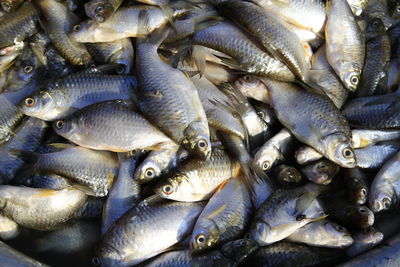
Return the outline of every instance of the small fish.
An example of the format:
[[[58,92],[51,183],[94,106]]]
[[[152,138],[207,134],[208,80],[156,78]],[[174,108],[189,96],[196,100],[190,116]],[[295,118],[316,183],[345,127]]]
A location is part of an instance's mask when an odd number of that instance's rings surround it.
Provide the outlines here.
[[[368,184],[364,173],[358,168],[355,168],[351,169],[345,169],[344,178],[344,182],[347,190],[347,194],[349,201],[353,204],[359,205],[363,205],[366,203],[369,193],[369,184]]]
[[[354,257],[363,253],[369,250],[380,243],[383,240],[384,236],[382,233],[377,230],[373,228],[369,228],[369,229],[363,231],[357,232],[357,233],[353,235],[354,242],[350,247],[346,249],[346,254],[351,257]]]
[[[288,188],[293,187],[300,184],[302,181],[303,183],[303,178],[301,172],[294,167],[284,164],[280,164],[282,165],[278,165],[274,171],[276,174],[276,179],[281,186]]]
[[[347,89],[355,92],[360,81],[361,72],[364,65],[365,49],[365,39],[346,0],[336,0],[330,2],[327,14],[327,20],[325,28],[326,42],[326,53],[328,61]]]
[[[379,142],[386,141],[395,140],[400,138],[400,131],[398,130],[378,130],[358,129],[353,129],[352,132],[352,139],[354,146],[354,148],[361,148],[366,147]]]
[[[326,185],[329,184],[339,171],[340,167],[336,164],[328,160],[322,159],[309,165],[302,168],[301,170],[305,177],[307,178],[314,183]]]
[[[99,249],[97,261],[103,266],[131,266],[142,262],[165,251],[182,240],[192,230],[196,220],[205,205],[204,201],[195,203],[187,202],[167,202],[162,203],[150,206],[146,205],[139,205],[129,211],[114,224],[104,236]],[[168,220],[168,224],[164,223]]]
[[[355,152],[357,160],[357,166],[364,169],[378,169],[384,165],[386,161],[387,161],[400,150],[400,141],[384,141],[359,149],[355,149]]]
[[[191,237],[190,246],[194,252],[199,252],[234,239],[238,237],[249,223],[252,210],[252,205],[250,193],[242,180],[231,178],[226,183],[223,188],[218,191],[212,196],[197,220]]]
[[[303,146],[301,147],[295,151],[295,155],[294,155],[298,164],[303,165],[316,161],[322,158],[324,156],[313,148],[308,146]]]
[[[101,23],[108,19],[118,8],[121,4],[122,4],[123,0],[92,0],[90,1],[84,5],[87,16],[93,20],[95,20]]]
[[[86,198],[85,194],[78,190],[70,189],[59,190],[40,189],[24,187],[20,187],[7,185],[0,185],[0,200],[2,204],[0,208],[4,215],[10,218],[20,225],[37,230],[50,230],[59,226],[71,218],[73,214],[84,202]]]
[[[343,248],[352,245],[353,239],[348,231],[343,227],[335,223],[325,220],[320,221],[312,222],[304,226],[285,239],[288,241],[307,244],[313,246],[333,248]]]
[[[317,199],[318,192],[311,191],[305,186],[300,187],[288,190],[283,189],[279,189],[272,193],[268,199],[264,202],[257,212],[250,228],[250,232],[251,238],[258,242],[262,246],[271,244],[281,240],[289,236],[303,226],[313,221],[321,220],[327,216],[324,212]]]
[[[378,172],[373,180],[370,191],[369,206],[374,213],[376,213],[387,210],[391,208],[397,203],[398,199],[398,180],[400,177],[399,173],[400,169],[399,165],[400,163],[400,152],[398,152],[388,160]]]

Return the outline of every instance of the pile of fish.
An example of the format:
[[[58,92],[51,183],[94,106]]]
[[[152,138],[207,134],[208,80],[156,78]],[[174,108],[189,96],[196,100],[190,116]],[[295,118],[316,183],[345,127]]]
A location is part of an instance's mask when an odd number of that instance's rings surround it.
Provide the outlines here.
[[[0,0],[0,240],[0,261],[2,266],[134,266],[310,266],[332,266],[354,260],[352,266],[379,265],[383,261],[399,266],[400,234],[400,89],[400,0],[142,0]],[[381,243],[386,245],[371,252],[365,252]]]

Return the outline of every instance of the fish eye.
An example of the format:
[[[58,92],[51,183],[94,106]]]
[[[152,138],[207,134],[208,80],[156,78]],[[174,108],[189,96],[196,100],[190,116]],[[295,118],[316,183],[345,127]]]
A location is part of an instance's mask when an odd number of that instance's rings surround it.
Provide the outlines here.
[[[25,66],[23,69],[24,73],[29,74],[33,69],[33,67],[29,65]]]
[[[200,234],[196,236],[196,242],[200,244],[201,244],[205,243],[206,239],[204,234]]]
[[[79,31],[81,29],[81,25],[80,24],[76,24],[78,25],[73,26],[73,30],[75,31]]]
[[[351,149],[349,148],[345,148],[342,153],[345,158],[349,158],[353,157],[353,153]]]
[[[386,197],[382,199],[382,203],[383,203],[385,209],[389,209],[390,205],[390,199]]]
[[[318,169],[325,169],[327,166],[323,163],[322,163],[318,165],[317,168]]]
[[[104,6],[102,5],[100,5],[96,7],[95,11],[96,13],[100,13],[104,12]]]
[[[365,196],[367,195],[367,190],[363,188],[361,191],[361,194]]]
[[[344,227],[343,227],[339,225],[338,225],[334,228],[336,228],[336,230],[341,232],[345,230]]]
[[[261,111],[258,111],[257,114],[260,118],[264,119],[265,117],[265,113]]]
[[[246,240],[242,240],[239,242],[239,246],[243,247],[246,246],[247,242]]]
[[[200,150],[204,150],[207,149],[207,143],[204,139],[200,139],[202,140],[199,140],[197,144],[200,149]]]
[[[359,79],[357,75],[354,75],[350,77],[350,81],[352,85],[357,85],[359,81]]]
[[[251,75],[246,75],[243,77],[244,81],[249,82],[251,82],[253,79]]]
[[[58,120],[55,124],[55,127],[58,129],[62,129],[64,125],[64,122],[62,120]]]
[[[28,98],[26,98],[24,102],[26,103],[24,104],[28,107],[31,107],[35,105],[35,99],[30,97]]]
[[[270,163],[268,161],[264,161],[262,165],[262,169],[264,170],[268,170],[270,167]]]
[[[169,185],[165,185],[162,189],[163,193],[167,195],[171,194],[173,192],[173,188],[172,186],[168,184]]]
[[[92,264],[96,266],[99,266],[101,263],[100,259],[97,257],[93,257],[91,260]]]
[[[366,211],[366,209],[364,208],[360,208],[359,211],[361,213],[365,213]]]
[[[153,168],[148,168],[145,170],[145,174],[146,178],[153,178],[155,174],[155,172]]]
[[[116,72],[119,74],[123,74],[125,71],[125,66],[121,65],[120,65],[116,68]]]

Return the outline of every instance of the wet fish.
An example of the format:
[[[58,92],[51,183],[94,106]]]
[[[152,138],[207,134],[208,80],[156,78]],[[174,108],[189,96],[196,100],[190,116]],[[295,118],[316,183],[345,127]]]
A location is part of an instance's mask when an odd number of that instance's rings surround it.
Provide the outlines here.
[[[365,39],[346,0],[339,0],[330,2],[327,15],[327,19],[325,31],[326,39],[326,53],[328,61],[347,89],[351,91],[356,91],[359,83],[362,70],[364,65],[365,49]]]
[[[210,135],[206,115],[203,108],[196,88],[189,78],[185,74],[162,61],[157,52],[158,47],[169,31],[155,32],[149,39],[143,40],[137,40],[136,47],[137,56],[136,59],[136,65],[140,89],[138,93],[138,99],[137,106],[143,113],[145,117],[170,137],[177,143],[183,145],[187,151],[203,158],[208,158],[211,151]]]
[[[196,220],[205,204],[202,202],[191,203],[185,202],[165,202],[154,206],[140,205],[130,210],[113,225],[105,235],[103,239],[98,253],[101,266],[115,266],[116,263],[120,266],[131,266],[142,262],[147,259],[166,251],[170,247],[182,240],[192,229]],[[165,220],[169,223],[165,224]]]
[[[346,254],[351,257],[353,257],[359,255],[377,245],[383,240],[384,236],[382,233],[377,230],[373,228],[370,228],[365,231],[361,231],[356,233],[357,234],[353,234],[354,243],[346,250]]]
[[[380,130],[387,129],[398,129],[400,124],[398,106],[400,96],[396,94],[389,94],[385,95],[362,97],[356,98],[346,103],[346,104],[342,110],[342,114],[348,119],[350,125],[370,129],[376,129]]]
[[[302,174],[295,167],[284,164],[280,164],[282,165],[277,166],[275,171],[273,172],[277,173],[275,177],[279,184],[284,187],[288,188],[293,187],[300,184],[303,180]]]
[[[3,16],[0,19],[2,26],[0,29],[0,36],[2,36],[0,43],[0,48],[16,44],[23,41],[28,37],[32,35],[38,31],[38,22],[39,16],[37,11],[31,2],[27,1],[22,4],[18,9]]]
[[[296,150],[295,155],[296,160],[298,164],[303,165],[316,161],[322,158],[324,156],[317,151],[313,148],[308,146],[303,146]]]
[[[9,267],[13,266],[22,265],[40,267],[47,267],[48,265],[42,263],[19,252],[13,248],[0,241],[0,258],[1,260],[3,265]]]
[[[250,227],[250,232],[251,238],[258,242],[262,246],[271,244],[281,240],[287,237],[303,226],[313,221],[319,220],[326,217],[324,212],[317,199],[318,192],[313,192],[304,186],[288,190],[279,189],[272,193],[268,199],[261,206],[256,213],[251,226]]]
[[[304,243],[313,246],[333,248],[342,248],[350,246],[353,242],[353,239],[348,231],[343,227],[335,223],[325,220],[310,223],[302,227],[285,239],[293,242]]]
[[[390,58],[390,40],[386,32],[383,22],[379,19],[375,19],[370,21],[366,31],[366,52],[365,61],[359,87],[357,91],[357,96],[367,96],[375,94],[379,86],[386,86],[386,81],[383,79],[388,75],[386,74]]]
[[[48,230],[53,229],[65,223],[84,202],[86,198],[85,194],[78,190],[70,189],[64,189],[59,191],[55,190],[30,188],[26,187],[21,187],[6,185],[0,185],[0,192],[1,210],[3,214],[10,218],[20,225],[37,230]]]
[[[212,196],[197,220],[191,237],[190,246],[194,252],[200,252],[236,238],[242,233],[249,222],[252,209],[251,195],[243,181],[236,179],[229,179],[226,183],[223,188],[218,191]]]
[[[55,0],[36,0],[34,2],[41,14],[40,22],[42,27],[43,27],[49,38],[60,53],[73,65],[88,65],[92,60],[91,56],[83,44],[78,43],[68,36],[69,33],[79,21],[79,19],[75,14],[71,12],[61,3]]]
[[[258,40],[262,43],[265,48],[272,54],[284,62],[300,80],[306,82],[308,79],[308,71],[311,65],[306,60],[302,46],[300,41],[296,34],[286,27],[280,18],[268,11],[266,11],[253,3],[234,0],[227,0],[229,1],[224,1],[218,5],[218,10],[227,17],[232,19],[245,28]]]
[[[0,214],[0,237],[2,240],[6,240],[13,239],[19,235],[20,231],[19,227],[17,223],[1,213]]]
[[[77,73],[64,77],[49,84],[41,90],[33,95],[24,99],[21,104],[24,114],[46,120],[55,120],[69,115],[77,110],[92,104],[104,101],[119,99],[130,99],[132,96],[132,89],[137,86],[137,81],[133,76],[115,75],[103,75],[97,74]]]
[[[394,155],[400,150],[400,142],[396,141],[384,141],[369,146],[361,149],[356,149],[355,152],[357,159],[357,166],[364,169],[375,169],[379,168]]]
[[[155,191],[160,197],[178,201],[198,201],[210,198],[220,184],[231,177],[236,177],[239,173],[240,167],[239,163],[230,158],[226,151],[219,149],[214,149],[209,159],[204,162],[202,162],[195,158],[189,159],[177,168],[176,172],[171,176],[167,180],[156,187]]]
[[[103,102],[91,105],[76,112],[62,120],[57,120],[53,125],[54,130],[60,135],[69,140],[83,147],[99,150],[107,150],[117,152],[127,152],[132,150],[141,149],[152,150],[170,146],[175,147],[175,143],[150,123],[128,103],[119,100]]]
[[[369,206],[374,213],[380,212],[391,208],[397,203],[398,199],[398,191],[399,193],[397,182],[400,176],[398,173],[400,169],[399,167],[400,159],[400,153],[398,152],[387,161],[379,171],[376,175],[371,185],[369,201]]]
[[[123,0],[92,0],[85,4],[85,10],[88,17],[101,23],[108,19],[118,8],[121,4],[122,4]]]
[[[347,0],[348,3],[352,11],[355,16],[360,16],[365,9],[367,8],[368,2],[370,0]]]
[[[358,168],[355,168],[351,169],[346,169],[344,175],[344,181],[347,191],[347,196],[349,200],[352,204],[360,205],[364,205],[366,203],[369,193],[369,184],[368,184],[364,173]]]
[[[400,138],[400,131],[396,130],[378,130],[358,129],[353,129],[352,132],[352,139],[354,146],[354,148],[361,148],[366,147],[373,144],[384,141],[396,140]]]
[[[336,164],[328,160],[326,160],[322,159],[309,165],[302,168],[301,170],[305,177],[307,178],[314,183],[326,185],[329,184],[339,171],[340,167]]]
[[[4,95],[6,94],[2,94],[0,97],[0,144],[3,143],[11,138],[14,132],[13,132],[18,125],[18,124],[22,122],[24,116],[22,112]]]
[[[356,161],[351,141],[351,132],[348,124],[345,118],[329,99],[318,94],[313,94],[299,88],[292,84],[284,83],[270,80],[262,79],[267,86],[270,97],[270,103],[273,107],[279,121],[300,141],[311,146],[327,158],[343,167],[351,168],[356,166]]]
[[[0,3],[1,8],[5,11],[8,12],[12,11],[19,7],[24,1],[25,0],[1,0]]]
[[[265,171],[270,169],[277,164],[279,160],[283,160],[285,156],[290,149],[293,142],[293,137],[291,133],[284,127],[280,132],[267,141],[256,153],[253,160],[255,164]]]

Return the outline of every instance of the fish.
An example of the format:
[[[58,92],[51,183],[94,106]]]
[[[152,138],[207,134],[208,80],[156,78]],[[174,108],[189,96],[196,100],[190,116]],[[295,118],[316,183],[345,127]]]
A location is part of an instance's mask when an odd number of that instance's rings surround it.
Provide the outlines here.
[[[367,181],[366,177],[362,170],[358,168],[355,168],[351,169],[346,169],[344,173],[344,183],[346,187],[347,191],[347,196],[349,200],[352,204],[360,205],[364,205],[366,203],[369,193],[369,185]]]
[[[284,159],[286,154],[290,151],[291,146],[293,143],[293,137],[291,133],[284,127],[281,131],[270,139],[258,150],[253,159],[254,164],[255,164],[265,171],[270,169],[280,161]]]
[[[0,97],[0,126],[1,124],[0,131],[0,144],[10,140],[13,135],[15,128],[23,121],[24,115],[21,110],[19,110],[15,104],[11,101],[8,98],[4,93]]]
[[[294,155],[298,164],[303,165],[316,161],[322,158],[324,156],[313,148],[308,146],[302,146],[295,151],[295,155]]]
[[[269,98],[268,91],[264,83],[255,75],[245,75],[235,81],[234,84],[235,88],[236,88],[245,96],[259,101],[265,103],[269,103]]]
[[[197,218],[204,207],[205,202],[169,202],[165,202],[150,206],[146,205],[140,205],[135,207],[130,210],[113,225],[104,236],[97,252],[97,258],[101,266],[115,266],[116,263],[120,266],[131,266],[142,262],[165,251],[183,239],[192,229]],[[168,224],[164,224],[164,220],[168,220]]]
[[[385,129],[399,129],[399,124],[398,101],[400,96],[395,93],[393,94],[374,96],[359,97],[347,102],[342,110],[342,114],[348,119],[350,125],[356,127],[368,129],[384,130]]]
[[[378,172],[372,182],[370,189],[369,206],[374,213],[382,212],[391,208],[396,204],[398,200],[398,196],[397,181],[399,177],[398,173],[400,169],[398,165],[399,165],[400,161],[400,152],[398,152],[388,160],[382,167]]]
[[[352,132],[352,139],[354,146],[354,148],[363,148],[379,142],[394,140],[399,139],[400,137],[400,131],[396,130],[380,130],[358,129],[353,129]]]
[[[132,177],[135,172],[136,167],[137,163],[137,158],[133,157],[126,157],[120,156],[120,164],[119,168],[118,175],[112,185],[103,209],[102,227],[101,231],[103,235],[107,232],[111,225],[121,217],[129,210],[140,202],[140,196],[141,190],[140,186],[137,181],[132,179]]]
[[[256,74],[283,81],[294,81],[295,77],[291,70],[283,63],[279,60],[271,56],[266,52],[261,49],[248,38],[240,29],[229,23],[223,21],[195,32],[191,40],[192,44],[205,46],[222,52],[230,56],[234,60],[227,59],[223,59],[223,62],[236,68],[246,72]]]
[[[1,2],[0,0],[0,5],[2,9],[6,12],[10,12],[14,10],[20,6],[24,1],[22,0],[2,0]]]
[[[313,75],[312,78],[313,81],[318,84],[323,91],[330,99],[335,105],[339,110],[343,106],[347,99],[349,94],[349,92],[344,86],[339,78],[328,62],[326,54],[326,46],[324,43],[313,55],[311,62]]]
[[[17,10],[8,13],[0,18],[1,23],[3,25],[0,30],[0,36],[2,36],[0,43],[0,48],[2,48],[17,44],[24,41],[28,37],[34,34],[38,31],[38,24],[39,16],[38,12],[35,8],[32,3],[28,1],[23,3]]]
[[[273,192],[257,211],[249,230],[250,237],[263,246],[269,245],[284,239],[303,226],[311,222],[321,220],[327,216],[316,198],[319,193],[314,191],[310,191],[306,186],[296,188],[287,190],[283,189],[279,189]]]
[[[281,266],[279,267],[288,266],[309,266],[328,265],[332,265],[336,262],[340,262],[344,257],[344,253],[340,249],[322,248],[309,246],[302,244],[298,244],[290,242],[283,241],[267,246],[261,247],[255,252],[249,256],[247,263],[256,266]]]
[[[353,235],[354,242],[350,247],[346,249],[346,254],[351,257],[354,257],[361,254],[366,251],[377,245],[383,240],[384,236],[383,234],[374,228],[370,228],[365,231],[361,231],[354,234]]]
[[[104,207],[105,199],[92,196],[88,196],[86,200],[82,206],[73,214],[73,218],[79,220],[87,220],[100,219],[102,215],[103,207]]]
[[[215,148],[212,152],[210,158],[207,160],[202,162],[195,158],[190,158],[177,167],[176,171],[163,182],[156,186],[155,193],[163,198],[179,201],[194,202],[209,199],[221,183],[228,179],[239,175],[240,165],[237,161],[231,159],[227,153],[227,152],[221,149]]]
[[[73,29],[80,19],[75,14],[71,12],[61,3],[55,0],[34,0],[35,7],[37,7],[41,14],[40,23],[43,28],[54,45],[67,61],[74,65],[83,66],[88,65],[92,62],[92,58],[84,45],[77,42],[68,36],[69,32]]]
[[[303,182],[303,178],[301,172],[294,167],[284,164],[280,164],[282,165],[278,165],[274,171],[276,173],[276,179],[281,186],[286,188],[290,188],[300,184]]]
[[[386,74],[390,59],[390,40],[383,23],[380,19],[375,19],[370,21],[365,34],[366,36],[366,52],[365,61],[359,87],[357,91],[357,96],[365,96],[374,95],[379,89],[378,87],[386,86],[385,78],[387,78],[387,74]]]
[[[330,64],[347,89],[353,92],[356,91],[360,80],[362,69],[364,65],[365,49],[365,38],[358,25],[347,1],[345,0],[341,0],[337,1],[331,1],[327,13],[327,20],[325,28],[326,44],[326,51],[327,59]],[[339,20],[341,23],[337,23]]]
[[[174,147],[176,144],[162,132],[148,121],[129,104],[120,100],[107,101],[94,104],[81,109],[64,119],[55,121],[52,126],[55,132],[67,139],[83,147],[99,150],[106,150],[116,152],[126,152],[137,149],[152,150],[170,146]]]
[[[70,219],[75,211],[84,203],[86,196],[83,192],[73,189],[54,190],[46,189],[40,189],[7,185],[0,185],[0,194],[1,210],[3,214],[22,226],[41,231],[55,229]]]
[[[26,180],[24,185],[36,188],[45,188],[49,189],[58,190],[66,189],[72,186],[70,181],[68,179],[58,175],[54,174],[38,174],[34,173],[29,177]]]
[[[291,0],[287,1],[273,0],[254,0],[254,2],[266,10],[274,13],[278,16],[283,18],[284,20],[293,24],[300,28],[309,30],[315,33],[319,33],[324,31],[324,27],[326,20],[325,6],[323,1],[319,0],[314,0],[305,2],[300,0]]]
[[[4,243],[4,242],[0,241],[1,252],[0,257],[2,261],[2,263],[6,266],[14,266],[20,264],[22,264],[28,266],[46,267],[49,265],[47,265],[27,256]]]
[[[355,153],[357,158],[357,166],[364,169],[378,169],[383,166],[383,164],[387,161],[400,150],[400,143],[397,141],[384,141],[369,146],[364,148],[359,149],[355,149]]]
[[[302,172],[306,178],[315,183],[325,185],[329,184],[332,180],[338,173],[340,169],[340,167],[336,164],[328,160],[323,159],[312,163],[311,164],[306,166],[301,169]]]
[[[212,196],[197,220],[192,233],[190,243],[191,250],[195,252],[200,252],[232,240],[239,237],[244,231],[250,220],[250,216],[253,210],[250,192],[248,190],[244,182],[239,179],[230,178],[225,185]]]
[[[179,149],[178,145],[165,147],[160,150],[154,150],[150,152],[146,158],[136,169],[134,175],[134,179],[140,183],[146,183],[170,172],[173,168],[177,167],[179,163],[183,162],[188,156],[186,152]]]
[[[150,36],[150,39],[138,39],[136,45],[136,65],[137,75],[140,87],[137,98],[137,107],[143,113],[146,118],[169,136],[173,140],[178,144],[182,144],[185,149],[190,153],[194,154],[201,158],[205,158],[209,157],[211,150],[210,135],[206,115],[201,103],[196,87],[193,83],[185,74],[169,65],[161,60],[157,53],[157,49],[166,36],[167,31],[159,31]],[[160,109],[163,110],[160,114]],[[148,68],[152,66],[155,68]]]
[[[332,222],[325,220],[320,221],[312,222],[302,227],[285,239],[288,241],[306,244],[313,246],[332,248],[344,248],[349,246],[353,244],[353,239],[350,233],[344,227]]]
[[[156,266],[174,266],[178,263],[182,265],[188,265],[192,266],[197,264],[203,266],[235,266],[246,259],[254,251],[258,248],[258,244],[254,241],[250,239],[241,239],[237,240],[231,241],[225,244],[219,249],[199,254],[192,253],[190,249],[173,251],[162,254],[144,265],[145,267]]]
[[[77,146],[70,145],[58,144],[63,149],[57,152],[40,154],[38,153],[30,153],[26,151],[12,151],[14,154],[23,156],[26,161],[30,161],[30,167],[25,170],[26,172],[35,171],[39,173],[48,173],[57,174],[66,178],[73,182],[75,187],[77,187],[89,194],[101,197],[102,196],[106,196],[113,181],[117,174],[118,168],[118,161],[113,153],[106,151],[97,151]]]
[[[308,75],[307,71],[310,69],[310,65],[307,61],[304,54],[303,48],[299,39],[296,34],[286,27],[282,20],[274,14],[261,8],[255,4],[248,2],[244,2],[236,0],[227,0],[229,1],[224,1],[217,5],[217,10],[229,18],[233,20],[248,30],[267,50],[270,53],[284,62],[300,80],[304,82],[308,81]]]
[[[105,75],[85,73],[75,73],[66,76],[49,84],[34,94],[21,101],[20,106],[24,113],[29,116],[51,121],[65,117],[77,110],[92,104],[109,100],[129,100],[132,96],[132,89],[137,86],[137,81],[135,77],[122,75]]]
[[[90,1],[84,5],[87,16],[93,20],[97,21],[97,22],[101,23],[107,20],[118,8],[121,4],[122,4],[123,0],[92,0]]]
[[[351,141],[351,132],[348,122],[342,114],[333,104],[328,98],[318,94],[314,94],[301,89],[293,84],[263,79],[264,83],[267,85],[270,96],[270,103],[274,110],[279,121],[300,141],[312,147],[330,160],[343,167],[350,168],[356,166],[356,160]],[[287,106],[293,107],[289,110]],[[303,103],[298,106],[297,103]]]
[[[353,14],[356,16],[360,16],[367,7],[368,3],[369,0],[347,0],[348,3],[351,9]]]

